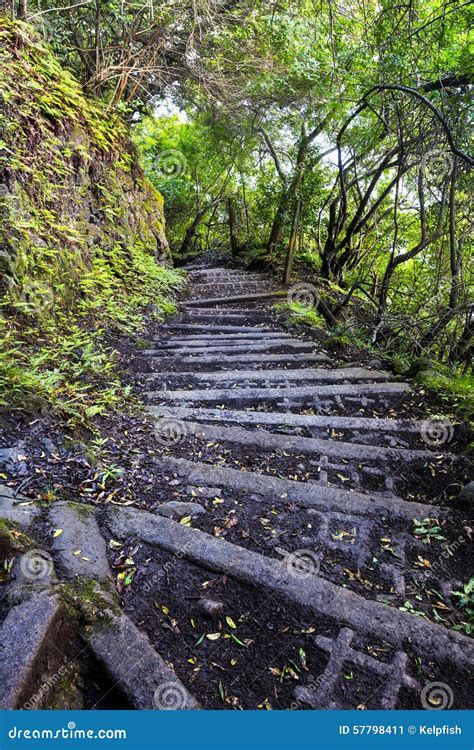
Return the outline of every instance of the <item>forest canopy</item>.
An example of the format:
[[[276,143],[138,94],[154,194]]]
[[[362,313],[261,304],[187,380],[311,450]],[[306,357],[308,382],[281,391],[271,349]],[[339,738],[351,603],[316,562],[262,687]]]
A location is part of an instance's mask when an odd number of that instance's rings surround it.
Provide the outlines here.
[[[363,329],[369,341],[404,354],[434,356],[438,361],[468,368],[472,358],[472,239],[470,211],[470,180],[473,161],[471,107],[474,74],[470,28],[474,11],[472,3],[449,0],[413,0],[396,4],[388,0],[311,1],[223,0],[125,2],[121,0],[86,0],[59,4],[53,0],[20,0],[9,12],[32,23],[49,42],[64,65],[72,70],[87,94],[101,100],[109,112],[118,111],[128,122],[152,182],[164,196],[169,238],[175,260],[179,263],[206,249],[232,245],[232,251],[256,267],[281,269],[290,243],[297,259],[342,295],[328,318],[333,326],[347,319],[347,308],[360,300],[369,313]]]

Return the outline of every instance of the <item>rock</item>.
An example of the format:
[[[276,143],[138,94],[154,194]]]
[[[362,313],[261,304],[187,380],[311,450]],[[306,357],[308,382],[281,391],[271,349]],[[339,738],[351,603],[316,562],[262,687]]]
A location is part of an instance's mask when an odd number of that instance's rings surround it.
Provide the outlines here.
[[[13,489],[4,484],[0,484],[0,519],[5,519],[14,523],[18,524],[23,528],[27,528],[40,513],[40,511],[29,498],[21,495],[16,495]]]
[[[57,502],[52,505],[50,511],[50,522],[54,531],[62,529],[61,534],[53,538],[53,550],[58,563],[58,567],[66,577],[71,578],[82,576],[101,581],[112,579],[112,574],[108,564],[105,541],[100,532],[95,517],[95,512],[92,507],[84,504]]]
[[[24,476],[27,472],[27,466],[24,460],[21,458],[23,454],[23,445],[11,448],[0,448],[0,466],[12,474],[18,476]]]
[[[384,364],[380,359],[374,358],[368,362],[368,366],[371,368],[376,369],[383,369],[384,365]]]
[[[474,508],[474,480],[465,485],[462,489],[457,499],[457,504],[463,507],[468,508]]]
[[[198,496],[207,499],[212,499],[221,494],[222,490],[220,487],[213,487],[193,486],[191,485],[187,487],[187,493],[194,496]]]
[[[126,696],[132,707],[138,710],[195,710],[201,707],[178,679],[175,673],[152,647],[147,637],[141,633],[126,615],[112,616],[105,627],[103,623],[87,628],[85,634],[90,649],[103,665],[113,683],[118,685]]]
[[[191,502],[170,501],[160,506],[156,509],[156,513],[167,518],[181,518],[187,516],[193,517],[206,512],[205,508],[199,504]]]
[[[0,709],[41,708],[49,675],[55,673],[63,660],[65,613],[59,599],[46,592],[33,594],[20,604],[12,608],[0,628],[0,640],[2,657],[0,661]]]
[[[199,612],[206,618],[212,620],[218,620],[221,615],[222,615],[224,610],[224,606],[222,602],[217,601],[210,599],[203,599],[199,601],[198,606]]]

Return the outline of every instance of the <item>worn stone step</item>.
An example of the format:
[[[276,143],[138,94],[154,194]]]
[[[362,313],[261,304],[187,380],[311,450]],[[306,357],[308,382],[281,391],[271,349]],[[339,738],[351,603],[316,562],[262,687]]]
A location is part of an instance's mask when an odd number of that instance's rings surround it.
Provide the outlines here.
[[[135,710],[198,710],[200,705],[179,680],[174,671],[154,649],[145,635],[141,633],[125,614],[115,615],[109,614],[106,623],[101,622],[86,629],[86,639],[92,652],[102,665],[114,685],[119,686]]]
[[[436,506],[406,501],[392,494],[374,492],[370,493],[345,490],[326,485],[300,482],[288,479],[281,479],[265,474],[261,474],[196,462],[174,457],[163,457],[156,461],[161,468],[176,473],[191,485],[203,485],[215,487],[225,487],[241,492],[250,493],[272,498],[274,502],[281,500],[294,503],[300,506],[332,511],[354,513],[370,516],[384,515],[394,519],[412,520],[415,516],[425,518],[436,512],[436,517],[443,517],[447,513]]]
[[[161,329],[165,331],[182,331],[189,332],[194,331],[199,332],[203,331],[217,334],[221,332],[234,333],[249,333],[254,332],[259,333],[273,330],[263,326],[256,326],[253,324],[243,326],[241,325],[225,325],[220,323],[203,325],[190,322],[180,322],[182,323],[165,324],[161,326]]]
[[[276,298],[286,296],[287,292],[283,290],[274,291],[262,293],[247,293],[235,295],[230,294],[223,297],[221,296],[206,298],[199,298],[188,300],[182,304],[182,308],[207,307],[217,304],[228,304],[252,301],[257,301]]]
[[[64,642],[66,613],[59,598],[45,590],[32,593],[22,602],[11,608],[0,628],[0,709],[5,710],[28,708],[28,702],[32,700],[38,690],[46,691],[40,676],[45,675],[46,679],[60,667],[64,659],[63,653],[55,644]]]
[[[185,420],[258,425],[267,425],[292,428],[301,427],[329,429],[364,430],[376,432],[403,433],[420,433],[424,421],[345,416],[296,414],[289,412],[198,408],[177,406],[170,407],[149,405],[147,410],[157,416],[167,416]]]
[[[210,317],[215,317],[219,318],[223,316],[232,315],[238,315],[244,317],[252,317],[260,315],[263,317],[271,317],[271,311],[261,310],[257,308],[241,308],[237,307],[231,308],[226,307],[210,309],[208,308],[194,308],[188,314],[192,315]]]
[[[305,341],[299,341],[295,339],[275,339],[271,338],[260,342],[248,341],[231,341],[217,345],[211,347],[211,344],[203,346],[195,346],[191,348],[186,346],[173,348],[166,351],[162,350],[163,354],[180,356],[194,354],[207,354],[211,352],[214,354],[247,354],[247,352],[270,352],[274,349],[287,349],[290,351],[314,351],[315,345]]]
[[[231,342],[219,344],[192,347],[192,354],[206,354],[211,352],[214,354],[246,354],[249,352],[270,352],[275,349],[283,349],[291,351],[314,351],[315,347],[312,343],[287,339],[269,339],[263,342]],[[185,356],[191,353],[190,347],[177,347],[172,349],[158,348],[157,350],[162,352],[164,356]]]
[[[205,297],[213,295],[224,295],[228,293],[235,296],[237,294],[254,294],[265,293],[269,291],[273,291],[276,287],[270,282],[254,282],[249,280],[243,281],[230,280],[228,281],[203,283],[193,284],[191,288],[192,295],[198,297]]]
[[[409,391],[411,387],[406,383],[389,382],[383,383],[347,384],[290,387],[286,386],[279,388],[270,387],[266,388],[234,388],[206,390],[202,389],[153,391],[146,392],[147,399],[164,399],[174,401],[196,401],[213,402],[248,401],[259,402],[286,399],[301,399],[319,397],[351,396],[351,397],[387,394],[398,394]]]
[[[296,354],[292,352],[280,354],[245,354],[227,355],[223,353],[216,355],[200,355],[199,358],[195,357],[183,357],[178,361],[182,366],[196,365],[198,361],[200,366],[206,366],[210,369],[215,367],[230,368],[248,368],[253,365],[256,369],[261,366],[269,365],[273,366],[278,363],[282,365],[308,365],[312,363],[329,362],[331,361],[329,357],[322,353],[312,354]],[[149,350],[149,352],[143,352],[144,355],[157,355],[162,353],[156,350]]]
[[[291,334],[268,330],[263,330],[250,333],[245,332],[239,333],[227,333],[223,332],[203,334],[193,334],[185,335],[180,337],[168,336],[162,339],[157,339],[157,341],[163,344],[176,345],[185,344],[201,346],[209,343],[218,341],[221,343],[247,341],[251,342],[256,341],[258,342],[271,339],[282,340],[300,341],[297,339],[293,338]]]
[[[370,634],[402,649],[409,648],[425,658],[449,659],[458,669],[470,671],[474,658],[474,643],[468,637],[397,609],[373,600],[367,600],[355,592],[325,580],[317,575],[297,576],[293,571],[289,560],[279,561],[235,545],[222,539],[217,539],[201,531],[135,508],[112,508],[106,510],[106,519],[114,538],[123,539],[133,537],[189,560],[204,567],[284,596],[298,605],[311,608],[315,613],[324,615],[362,634]]]
[[[248,320],[248,316],[244,315],[236,314],[229,314],[217,316],[213,315],[203,315],[202,313],[194,315],[185,314],[183,314],[183,319],[190,322],[194,322],[196,325],[200,323],[205,324],[216,319],[220,322],[235,324],[238,324]]]
[[[403,461],[428,462],[433,460],[435,454],[427,450],[408,449],[376,446],[329,439],[316,439],[271,432],[262,429],[254,430],[245,429],[240,427],[227,427],[220,425],[207,425],[199,422],[187,421],[185,425],[185,434],[199,439],[233,443],[248,446],[253,446],[269,450],[277,449],[288,452],[305,453],[350,459],[359,460],[391,459],[397,461]],[[150,413],[156,418],[156,412],[151,408]],[[445,458],[455,458],[449,454],[444,454]],[[157,425],[159,430],[159,420]]]
[[[178,337],[170,337],[155,340],[155,347],[162,350],[181,349],[187,348],[191,354],[196,349],[200,349],[217,345],[221,347],[237,347],[249,344],[250,345],[256,344],[260,345],[267,344],[284,346],[288,343],[300,343],[299,339],[292,338],[289,334],[281,336],[280,334],[266,333],[262,334],[255,334],[250,336],[246,334],[219,334],[204,336],[191,337],[185,340]]]
[[[59,572],[64,576],[70,579],[80,576],[101,581],[114,580],[107,559],[105,541],[100,532],[95,516],[94,507],[70,502],[57,502],[52,504],[49,510],[49,518],[52,528],[63,530],[60,536],[53,538],[53,549]]]
[[[321,368],[293,369],[243,370],[224,371],[215,373],[178,372],[174,373],[181,378],[187,378],[191,384],[193,380],[219,384],[231,384],[241,381],[269,381],[276,382],[283,381],[287,382],[302,381],[315,381],[319,382],[326,381],[365,380],[371,381],[391,379],[392,375],[385,371],[369,370],[362,367],[349,367],[338,369]]]

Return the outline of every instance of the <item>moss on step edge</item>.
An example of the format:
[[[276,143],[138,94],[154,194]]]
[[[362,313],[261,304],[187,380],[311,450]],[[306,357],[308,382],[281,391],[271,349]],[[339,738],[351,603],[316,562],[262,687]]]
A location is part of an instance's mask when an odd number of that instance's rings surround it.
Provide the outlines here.
[[[95,579],[79,578],[69,583],[63,583],[58,587],[61,598],[69,614],[77,621],[83,620],[88,624],[100,624],[107,628],[109,620],[108,612],[113,615],[121,614],[120,606],[114,601],[115,593],[112,584],[106,589],[102,583],[102,590]]]
[[[105,335],[115,332],[137,334],[144,328],[144,314],[157,320],[174,311],[173,295],[182,282],[182,275],[170,267],[170,254],[164,231],[163,199],[144,175],[124,122],[113,112],[106,114],[99,101],[87,99],[78,83],[28,25],[1,17],[0,22],[0,309],[0,408],[13,407],[29,410],[52,409],[71,424],[88,424],[93,416],[122,404],[126,396],[116,372],[113,350],[105,344]]]

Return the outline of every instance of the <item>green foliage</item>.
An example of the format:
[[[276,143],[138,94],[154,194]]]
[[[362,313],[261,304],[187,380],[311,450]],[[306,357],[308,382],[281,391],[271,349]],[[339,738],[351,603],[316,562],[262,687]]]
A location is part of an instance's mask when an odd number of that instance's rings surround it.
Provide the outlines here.
[[[461,591],[453,591],[452,594],[455,597],[457,605],[466,619],[466,622],[456,626],[452,629],[463,631],[466,635],[472,635],[474,632],[474,578],[471,578],[463,587]]]
[[[316,310],[309,308],[297,303],[288,303],[287,302],[274,305],[276,312],[286,314],[288,315],[288,319],[291,324],[297,325],[302,323],[314,328],[325,328],[325,322],[323,317]]]
[[[458,369],[437,365],[435,369],[423,370],[416,376],[416,382],[420,385],[436,393],[441,400],[445,403],[447,407],[454,410],[467,419],[474,422],[474,377],[472,373],[461,373]]]
[[[117,117],[106,116],[99,103],[87,99],[76,81],[60,65],[48,49],[24,25],[1,18],[0,27],[3,108],[0,117],[0,181],[2,189],[0,240],[0,331],[3,346],[0,352],[0,407],[51,408],[71,423],[90,423],[91,418],[115,407],[129,395],[121,386],[115,363],[116,357],[105,341],[111,332],[136,335],[143,327],[143,312],[158,320],[174,310],[173,295],[182,282],[181,274],[162,265],[168,258],[166,241],[163,234],[163,205],[161,196],[143,176],[124,124]]]

